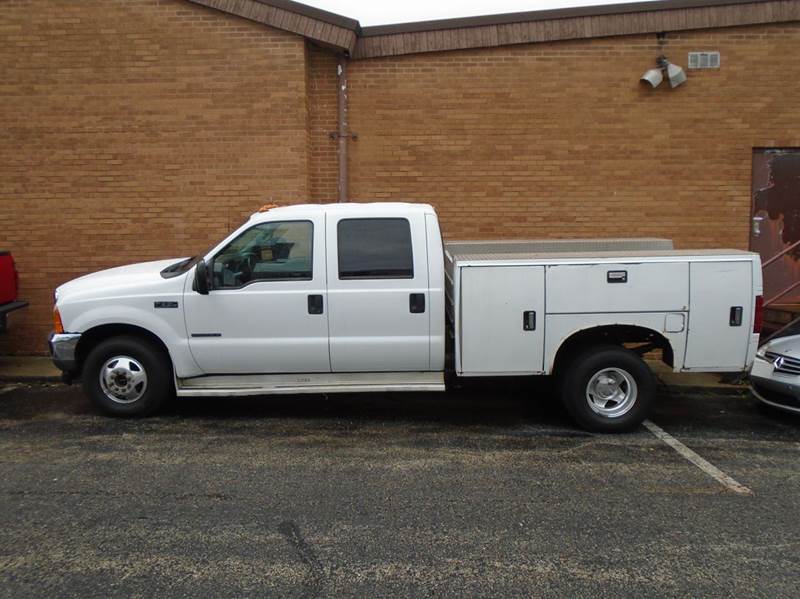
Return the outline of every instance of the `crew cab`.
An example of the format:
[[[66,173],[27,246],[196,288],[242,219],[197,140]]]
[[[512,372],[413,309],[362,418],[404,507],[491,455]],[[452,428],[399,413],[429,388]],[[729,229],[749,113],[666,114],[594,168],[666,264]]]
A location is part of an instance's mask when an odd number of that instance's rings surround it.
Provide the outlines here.
[[[578,424],[593,431],[616,432],[634,429],[647,415],[655,399],[656,382],[642,355],[655,352],[676,371],[747,371],[756,353],[760,323],[761,270],[758,255],[738,250],[673,250],[671,241],[656,239],[454,242],[443,244],[437,215],[430,205],[401,203],[294,205],[261,210],[204,255],[114,268],[72,280],[56,289],[55,332],[50,339],[52,356],[68,380],[80,377],[90,399],[108,414],[138,416],[152,413],[172,394],[189,397],[337,392],[445,391],[447,381],[464,378],[555,374],[560,399]]]

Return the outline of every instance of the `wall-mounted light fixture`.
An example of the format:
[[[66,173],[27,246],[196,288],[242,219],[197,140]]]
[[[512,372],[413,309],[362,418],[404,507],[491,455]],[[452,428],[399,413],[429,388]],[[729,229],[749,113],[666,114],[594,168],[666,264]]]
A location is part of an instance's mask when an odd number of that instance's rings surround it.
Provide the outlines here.
[[[666,75],[671,87],[674,88],[685,82],[687,78],[683,68],[668,61],[665,56],[661,56],[655,61],[659,67],[647,70],[640,79],[641,82],[649,85],[654,88],[661,84]]]
[[[640,79],[640,82],[650,84],[654,88],[658,87],[663,80],[663,74],[661,68],[653,68],[655,69],[650,69],[645,72]]]

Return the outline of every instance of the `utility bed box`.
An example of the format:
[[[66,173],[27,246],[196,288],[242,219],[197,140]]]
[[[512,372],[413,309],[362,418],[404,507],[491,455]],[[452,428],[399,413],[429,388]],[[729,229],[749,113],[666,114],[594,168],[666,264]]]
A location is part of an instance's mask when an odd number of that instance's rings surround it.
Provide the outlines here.
[[[585,240],[509,242],[455,242],[445,244],[447,311],[455,342],[455,371],[462,376],[545,374],[551,371],[561,342],[577,331],[608,324],[657,331],[670,345],[674,370],[742,370],[753,356],[753,288],[761,288],[760,265],[755,253],[733,250],[674,250],[666,239],[638,240]]]

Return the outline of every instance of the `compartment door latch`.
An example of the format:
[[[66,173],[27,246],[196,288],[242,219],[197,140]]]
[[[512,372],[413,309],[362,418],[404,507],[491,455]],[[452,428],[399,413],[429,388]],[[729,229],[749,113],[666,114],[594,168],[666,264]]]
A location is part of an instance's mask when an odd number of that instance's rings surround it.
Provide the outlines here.
[[[523,330],[528,331],[534,331],[536,328],[536,311],[523,311]]]

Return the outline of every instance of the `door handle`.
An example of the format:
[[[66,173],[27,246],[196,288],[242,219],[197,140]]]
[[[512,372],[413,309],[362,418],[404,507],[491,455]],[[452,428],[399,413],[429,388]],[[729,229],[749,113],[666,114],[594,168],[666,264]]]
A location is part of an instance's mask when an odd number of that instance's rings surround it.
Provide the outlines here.
[[[755,238],[761,235],[761,222],[765,220],[764,216],[753,216],[752,219],[752,233]]]
[[[536,311],[523,311],[523,330],[528,331],[532,331],[536,329]]]
[[[308,314],[323,314],[323,296],[320,294],[313,294],[308,296]]]
[[[409,307],[411,313],[425,313],[425,293],[411,293],[409,297]]]

